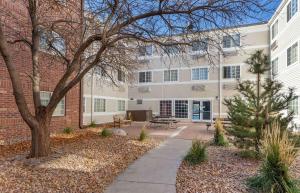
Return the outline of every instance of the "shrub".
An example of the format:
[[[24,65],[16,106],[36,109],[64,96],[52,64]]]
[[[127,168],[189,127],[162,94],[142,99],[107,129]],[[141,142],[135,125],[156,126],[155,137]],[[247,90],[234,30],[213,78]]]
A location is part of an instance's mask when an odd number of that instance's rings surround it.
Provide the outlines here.
[[[206,150],[206,146],[200,141],[199,140],[195,140],[192,142],[192,146],[188,152],[184,159],[190,164],[193,165],[198,164],[206,160],[207,158]]]
[[[144,127],[141,131],[139,138],[139,141],[143,141],[148,137],[147,132],[146,134]]]
[[[249,179],[248,185],[253,188],[260,192],[285,193],[299,193],[300,191],[297,186],[295,182],[289,174],[289,168],[295,159],[296,157],[296,151],[293,143],[289,139],[286,131],[280,129],[279,123],[274,123],[271,127],[267,128],[263,135],[262,146],[262,154],[264,159],[258,175]]]
[[[74,130],[72,128],[68,127],[67,127],[63,129],[63,133],[68,134],[69,134]]]
[[[220,146],[227,146],[228,144],[227,140],[225,138],[224,132],[224,128],[222,123],[220,119],[216,119],[215,124],[215,129],[214,140],[214,144]]]
[[[243,158],[252,159],[258,159],[259,157],[259,156],[256,151],[252,150],[243,150],[239,152],[238,155]]]
[[[112,132],[105,128],[106,129],[104,129],[100,132],[100,136],[104,137],[108,137],[112,135]]]
[[[92,121],[89,126],[90,127],[95,128],[97,126],[95,122],[96,121]]]

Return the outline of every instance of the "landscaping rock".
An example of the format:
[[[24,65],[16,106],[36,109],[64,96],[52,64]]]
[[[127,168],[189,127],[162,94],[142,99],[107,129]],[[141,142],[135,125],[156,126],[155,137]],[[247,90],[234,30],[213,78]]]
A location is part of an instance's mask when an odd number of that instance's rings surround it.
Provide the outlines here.
[[[123,129],[117,128],[115,128],[113,129],[112,130],[113,135],[122,136],[127,136],[126,130],[125,132]]]
[[[0,154],[0,192],[2,193],[21,192],[77,192],[95,192],[102,193],[107,185],[111,183],[115,177],[136,159],[142,155],[147,151],[157,146],[158,142],[153,139],[142,143],[128,137],[113,136],[108,138],[101,138],[97,133],[86,135],[82,135],[74,139],[61,139],[52,141],[51,154],[47,157],[36,159],[27,159],[22,155],[29,150],[29,146],[16,154],[14,150],[8,153]]]

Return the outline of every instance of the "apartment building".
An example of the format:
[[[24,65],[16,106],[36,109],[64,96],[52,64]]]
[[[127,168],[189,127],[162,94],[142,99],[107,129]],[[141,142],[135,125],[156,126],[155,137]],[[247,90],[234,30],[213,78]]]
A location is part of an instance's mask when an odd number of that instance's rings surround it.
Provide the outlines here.
[[[299,0],[283,0],[279,6],[275,13],[269,22],[270,30],[270,51],[272,66],[272,77],[277,80],[283,83],[286,89],[289,87],[295,88],[295,92],[298,97],[292,102],[290,106],[290,110],[293,110],[295,114],[294,120],[295,128],[300,128],[300,106],[299,98],[300,94],[300,56],[299,52],[300,38],[300,4]]]
[[[128,88],[127,84],[125,80],[125,75],[123,71],[118,70],[112,72],[114,76],[111,77],[116,77],[115,83],[112,83],[111,79],[106,76],[101,70],[101,69],[96,67],[84,77],[83,81],[83,125],[90,125],[91,123],[100,124],[112,122],[114,115],[121,115],[125,116],[126,112],[128,103]]]
[[[19,140],[30,139],[30,130],[22,119],[15,102],[10,78],[5,64],[1,56],[0,59],[0,143],[12,143]],[[43,31],[41,36],[40,45],[41,50],[40,54],[41,78],[41,102],[46,105],[48,103],[55,85],[64,72],[64,66],[59,60],[53,60],[53,55],[50,50],[49,52],[46,41],[49,32],[60,40],[55,44],[60,51],[67,54],[69,53],[65,43],[65,38],[69,38],[63,36],[63,31],[57,31],[48,32]],[[50,127],[51,131],[61,129],[66,127],[79,128],[80,124],[80,84],[71,89],[58,105],[53,115]],[[30,110],[33,111],[32,96],[32,85],[29,75],[32,71],[31,58],[31,51],[23,44],[15,44],[10,47],[14,50],[13,60],[18,70],[23,84],[23,88]],[[23,22],[29,21],[29,18],[25,3],[21,1],[0,0],[1,15],[10,14],[12,19],[8,21],[9,24],[18,26],[22,25],[26,26],[26,23],[20,23]],[[74,7],[78,8],[78,13],[82,13],[82,1],[58,1],[56,6],[67,9],[71,2]],[[62,15],[56,15],[59,13],[47,13],[54,17],[65,17]],[[19,28],[23,30],[22,32],[30,34],[29,28]],[[13,18],[15,18],[19,23],[15,24]],[[5,33],[10,34],[9,29]],[[73,18],[78,17],[77,13]],[[76,18],[79,20],[82,18]]]
[[[227,30],[232,37],[226,35],[222,37],[221,43],[223,48],[223,52],[219,54],[215,47],[210,47],[209,42],[205,43],[201,40],[193,40],[191,49],[190,47],[183,53],[178,54],[175,47],[162,50],[152,45],[145,45],[141,50],[139,59],[141,64],[139,69],[135,74],[135,82],[129,86],[128,97],[128,110],[152,110],[154,114],[166,116],[173,116],[176,118],[196,122],[210,121],[216,116],[226,117],[226,108],[223,104],[223,99],[232,96],[236,93],[235,88],[238,80],[249,80],[254,79],[253,75],[248,72],[248,67],[244,62],[254,51],[263,49],[267,55],[269,51],[269,29],[266,23],[252,25],[244,26]],[[217,53],[218,57],[211,63],[208,53]],[[163,53],[165,51],[169,52],[167,54]]]

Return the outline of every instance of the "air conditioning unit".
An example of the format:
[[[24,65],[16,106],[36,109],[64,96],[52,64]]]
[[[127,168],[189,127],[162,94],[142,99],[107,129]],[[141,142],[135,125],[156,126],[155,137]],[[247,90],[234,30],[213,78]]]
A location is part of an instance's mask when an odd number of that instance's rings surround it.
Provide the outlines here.
[[[202,58],[206,56],[206,52],[193,52],[195,53],[191,53],[191,57],[194,61],[195,60]]]
[[[206,87],[205,85],[199,85],[201,84],[197,85],[193,85],[192,87],[192,91],[196,91],[201,92],[205,91]]]
[[[144,87],[139,87],[138,90],[140,93],[147,93],[151,92],[151,88],[148,86],[142,86]]]
[[[237,85],[235,84],[223,84],[223,89],[226,90],[232,90],[236,89]]]

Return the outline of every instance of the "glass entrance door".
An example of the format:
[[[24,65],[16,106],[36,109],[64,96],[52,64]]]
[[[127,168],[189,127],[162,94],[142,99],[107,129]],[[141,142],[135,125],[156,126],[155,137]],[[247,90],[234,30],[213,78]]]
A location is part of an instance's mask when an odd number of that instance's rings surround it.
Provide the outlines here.
[[[195,121],[210,121],[211,119],[211,102],[209,101],[202,101],[198,100],[200,101],[193,101],[192,108],[193,112],[192,113],[192,120]]]
[[[193,106],[192,111],[193,109],[192,119],[196,121],[201,119],[201,101],[193,101]]]

